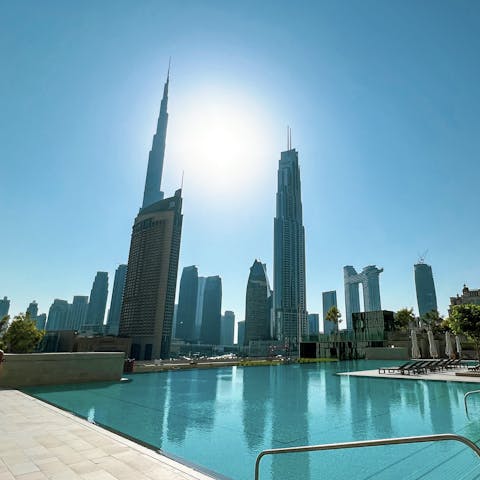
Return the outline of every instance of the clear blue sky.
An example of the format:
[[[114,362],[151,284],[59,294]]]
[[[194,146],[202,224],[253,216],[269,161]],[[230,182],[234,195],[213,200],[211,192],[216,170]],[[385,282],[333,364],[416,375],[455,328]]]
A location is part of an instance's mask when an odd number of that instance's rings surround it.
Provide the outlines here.
[[[127,261],[132,222],[142,201],[144,177],[169,57],[173,57],[169,109],[170,114],[163,187],[167,195],[175,191],[185,170],[183,230],[179,274],[184,266],[197,264],[201,274],[223,276],[223,309],[231,309],[243,320],[245,289],[250,267],[256,257],[266,262],[271,280],[277,161],[286,144],[286,124],[291,126],[301,165],[307,264],[307,304],[310,312],[321,312],[321,291],[335,289],[344,312],[343,266],[376,264],[386,269],[381,276],[382,307],[393,310],[416,305],[413,270],[418,254],[429,248],[427,260],[433,267],[441,313],[446,313],[449,297],[460,291],[464,281],[472,288],[480,288],[480,272],[478,207],[480,164],[480,3],[476,1],[314,1],[310,2],[208,1],[12,1],[0,0],[0,179],[1,256],[0,294],[12,299],[11,313],[23,311],[34,298],[44,313],[55,297],[71,300],[73,295],[89,293],[96,270],[109,270],[111,286],[116,265]]]

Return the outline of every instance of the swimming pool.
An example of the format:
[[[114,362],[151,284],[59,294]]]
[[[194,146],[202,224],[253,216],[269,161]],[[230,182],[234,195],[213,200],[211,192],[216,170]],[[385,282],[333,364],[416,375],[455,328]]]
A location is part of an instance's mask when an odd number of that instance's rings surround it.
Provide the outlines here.
[[[240,368],[201,369],[132,375],[130,383],[88,384],[24,389],[27,393],[156,447],[169,454],[236,480],[253,479],[255,458],[260,451],[269,448],[437,433],[457,433],[465,436],[477,443],[480,439],[480,398],[471,397],[469,401],[470,421],[466,418],[463,405],[463,393],[476,388],[473,384],[337,376],[337,372],[368,369],[383,366],[386,362],[348,362]],[[403,480],[445,478],[458,480],[480,478],[480,461],[468,448],[455,442],[375,447],[369,448],[283,455],[263,459],[260,479],[399,479]]]

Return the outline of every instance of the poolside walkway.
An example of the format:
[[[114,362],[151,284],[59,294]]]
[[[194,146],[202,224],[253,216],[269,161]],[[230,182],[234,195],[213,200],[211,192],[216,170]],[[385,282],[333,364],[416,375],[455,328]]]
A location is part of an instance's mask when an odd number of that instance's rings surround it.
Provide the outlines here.
[[[0,389],[0,480],[131,480],[210,480],[214,478],[168,458],[134,442],[103,429],[71,414],[33,398],[16,390],[8,390]]]
[[[453,382],[476,383],[480,383],[480,375],[469,372],[467,369],[455,369],[437,372],[432,372],[425,374],[403,374],[379,373],[378,368],[373,370],[347,372],[337,373],[339,375],[378,378],[393,379],[414,380],[421,380],[444,381]],[[385,361],[385,366],[389,366],[389,363]],[[456,375],[457,372],[461,375]]]

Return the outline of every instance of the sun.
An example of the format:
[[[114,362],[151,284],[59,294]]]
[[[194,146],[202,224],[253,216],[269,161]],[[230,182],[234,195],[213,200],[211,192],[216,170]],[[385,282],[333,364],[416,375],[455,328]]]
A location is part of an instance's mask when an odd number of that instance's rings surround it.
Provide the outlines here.
[[[175,161],[180,163],[185,174],[186,187],[207,196],[228,195],[234,197],[245,193],[258,186],[265,178],[274,158],[270,158],[272,146],[269,124],[261,108],[250,99],[234,93],[222,93],[216,92],[205,92],[195,97],[195,101],[182,107],[181,111],[175,114],[175,125],[172,129],[168,144]]]

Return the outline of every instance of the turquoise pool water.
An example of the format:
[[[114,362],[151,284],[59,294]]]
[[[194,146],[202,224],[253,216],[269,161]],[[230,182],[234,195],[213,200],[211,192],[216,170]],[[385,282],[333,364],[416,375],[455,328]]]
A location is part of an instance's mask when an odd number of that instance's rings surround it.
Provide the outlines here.
[[[465,415],[463,404],[464,392],[478,388],[474,384],[361,378],[334,375],[342,371],[366,369],[384,366],[385,362],[349,362],[241,368],[203,369],[132,375],[129,383],[91,384],[30,388],[26,392],[103,425],[148,443],[167,453],[235,480],[253,479],[256,454],[264,449],[271,448],[391,437],[453,432],[466,436],[476,443],[480,441],[480,395],[469,399],[470,421]],[[440,443],[379,447],[266,457],[262,460],[261,479],[402,479],[480,479],[480,461],[468,448],[455,442]]]

